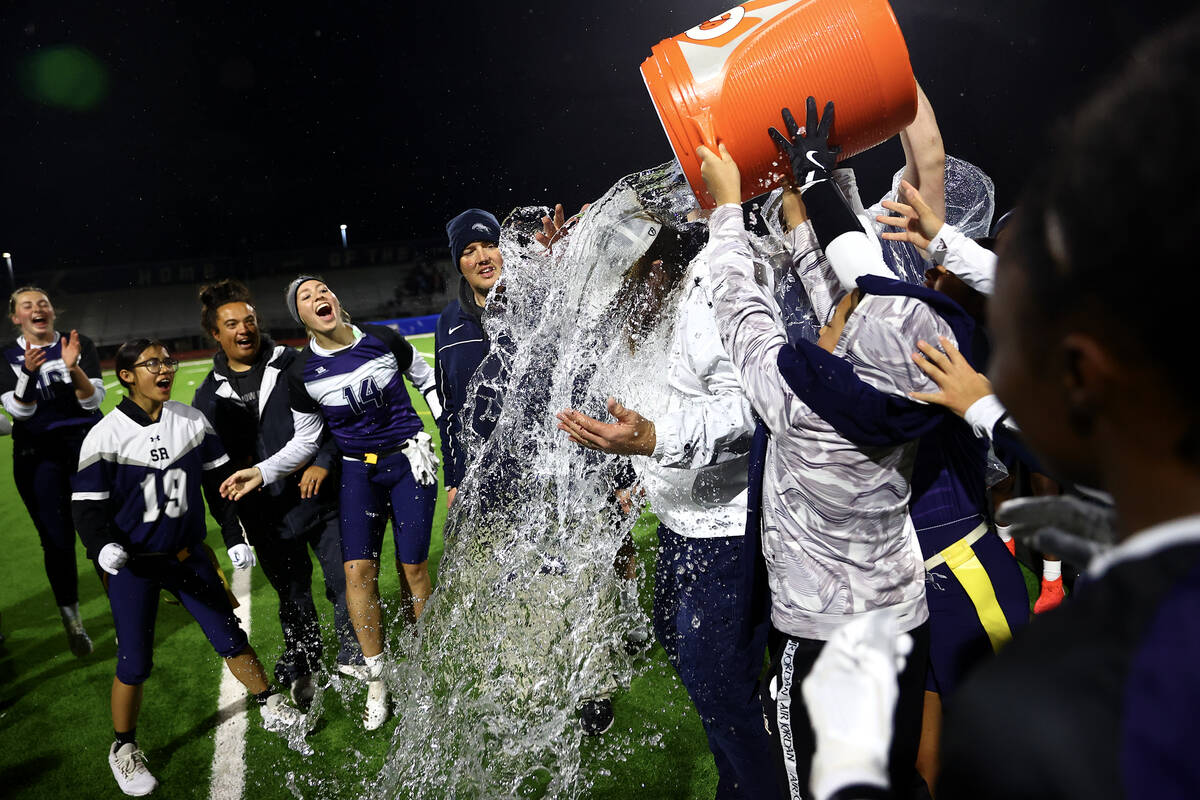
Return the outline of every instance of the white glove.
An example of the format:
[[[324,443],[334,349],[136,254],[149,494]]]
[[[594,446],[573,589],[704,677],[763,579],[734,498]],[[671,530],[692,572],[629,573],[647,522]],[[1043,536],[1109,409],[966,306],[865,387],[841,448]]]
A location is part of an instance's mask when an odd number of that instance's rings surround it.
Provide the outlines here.
[[[121,567],[122,567],[128,562],[129,556],[126,550],[118,543],[113,542],[105,545],[98,554],[97,561],[98,565],[106,572],[111,575],[116,575]]]
[[[404,453],[408,459],[414,476],[419,484],[428,486],[436,484],[438,459],[434,453],[432,439],[428,433],[421,431],[406,442]]]
[[[816,745],[810,776],[811,789],[817,800],[826,800],[838,790],[856,784],[889,787],[888,758],[892,737],[894,712],[899,692],[897,678],[913,645],[911,635],[898,633],[898,617],[889,608],[857,616],[837,629],[819,655],[811,671],[802,684],[802,693],[816,736]]]
[[[249,568],[257,563],[254,553],[248,544],[241,543],[227,549],[231,562],[235,569],[240,570]]]

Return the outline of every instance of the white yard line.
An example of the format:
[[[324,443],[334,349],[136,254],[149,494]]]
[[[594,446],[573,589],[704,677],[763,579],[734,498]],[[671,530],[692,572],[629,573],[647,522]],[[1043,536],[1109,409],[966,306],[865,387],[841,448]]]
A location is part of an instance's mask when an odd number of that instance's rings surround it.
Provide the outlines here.
[[[245,782],[245,738],[248,722],[246,710],[246,689],[227,669],[223,669],[220,686],[210,793],[210,800],[239,800],[243,797]],[[240,604],[235,612],[245,633],[250,636],[251,624],[250,569],[233,571],[232,589]]]

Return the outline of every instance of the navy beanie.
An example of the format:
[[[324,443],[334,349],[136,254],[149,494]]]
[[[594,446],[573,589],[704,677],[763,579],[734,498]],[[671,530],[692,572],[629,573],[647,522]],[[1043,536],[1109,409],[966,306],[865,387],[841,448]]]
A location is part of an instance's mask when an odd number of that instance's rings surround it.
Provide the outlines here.
[[[499,244],[500,235],[500,223],[494,215],[486,211],[472,208],[462,212],[447,223],[446,227],[452,259],[457,269],[463,251],[471,242],[484,241]]]

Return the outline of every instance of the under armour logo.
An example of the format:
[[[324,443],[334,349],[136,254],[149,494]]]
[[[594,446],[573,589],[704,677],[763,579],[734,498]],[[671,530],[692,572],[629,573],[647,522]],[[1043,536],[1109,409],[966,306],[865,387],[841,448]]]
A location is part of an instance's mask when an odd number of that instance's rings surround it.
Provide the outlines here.
[[[487,225],[483,223],[476,223],[472,225],[472,230],[487,234],[491,232],[491,228]]]
[[[157,442],[161,440],[161,436],[159,435],[156,435],[149,437],[149,441],[153,442]]]
[[[327,371],[326,367],[322,366],[318,366],[315,371],[318,375],[325,373]]]

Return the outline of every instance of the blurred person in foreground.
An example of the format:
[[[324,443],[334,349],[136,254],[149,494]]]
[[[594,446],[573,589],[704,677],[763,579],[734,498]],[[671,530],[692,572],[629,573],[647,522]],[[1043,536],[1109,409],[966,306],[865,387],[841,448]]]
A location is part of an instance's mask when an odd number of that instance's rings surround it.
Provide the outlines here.
[[[1179,367],[1191,359],[1190,319],[1198,282],[1190,222],[1196,217],[1195,183],[1200,177],[1200,155],[1193,146],[1200,133],[1200,16],[1194,15],[1138,49],[1123,73],[1083,107],[1057,136],[1054,159],[1027,189],[1011,241],[1001,250],[992,320],[995,348],[991,374],[997,397],[1012,414],[1028,442],[1056,475],[1107,491],[1115,499],[1117,545],[1093,559],[1073,602],[1040,616],[995,659],[968,680],[947,713],[938,799],[1200,797],[1200,764],[1194,754],[1200,727],[1200,689],[1193,674],[1200,651],[1200,431],[1196,400],[1200,387],[1196,371]],[[871,725],[864,714],[859,746],[835,747],[828,753],[844,777],[817,797],[881,797],[886,775],[870,757]],[[951,353],[931,359],[944,374],[944,402],[961,413],[987,395],[987,385]],[[1125,215],[1097,236],[1093,200],[1115,192]],[[849,696],[869,688],[838,678],[817,689]],[[1129,280],[1131,264],[1154,264],[1154,285]],[[1129,313],[1141,288],[1155,313]]]

